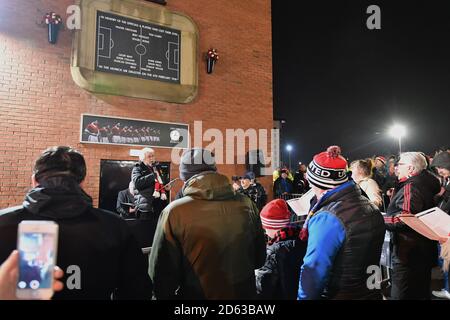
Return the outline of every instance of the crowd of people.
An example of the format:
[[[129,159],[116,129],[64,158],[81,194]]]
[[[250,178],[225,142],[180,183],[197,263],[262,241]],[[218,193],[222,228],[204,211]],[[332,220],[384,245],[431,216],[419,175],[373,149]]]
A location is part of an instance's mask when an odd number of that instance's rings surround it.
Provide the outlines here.
[[[308,165],[300,163],[298,171],[293,174],[285,167],[274,171],[274,200],[268,202],[267,193],[251,171],[231,179],[218,172],[213,153],[200,147],[186,150],[181,159],[178,174],[184,185],[171,203],[166,196],[171,187],[163,178],[153,149],[145,148],[131,174],[129,188],[120,193],[117,210],[125,218],[133,217],[160,216],[148,261],[124,220],[116,214],[94,207],[90,196],[83,191],[82,184],[86,174],[86,165],[83,155],[69,147],[53,147],[44,151],[35,163],[32,175],[32,187],[21,206],[0,211],[0,262],[5,261],[0,268],[0,299],[13,299],[17,274],[17,227],[22,220],[54,220],[60,225],[58,265],[63,271],[76,264],[82,271],[82,286],[78,289],[61,288],[67,276],[55,272],[55,299],[274,299],[299,300],[322,299],[429,299],[431,295],[431,269],[438,264],[438,250],[443,250],[441,265],[448,270],[448,237],[433,241],[423,236],[402,222],[402,218],[437,206],[449,214],[450,208],[450,151],[446,150],[429,157],[420,152],[406,152],[397,157],[377,157],[349,162],[336,145],[314,156]],[[375,286],[368,286],[368,267],[379,265],[386,232],[390,233],[392,241],[391,287],[388,293]],[[314,193],[306,220],[298,221],[292,219],[293,214],[285,200],[285,195],[294,194],[302,195],[309,190]],[[433,292],[435,296],[450,299],[447,273],[442,290]]]

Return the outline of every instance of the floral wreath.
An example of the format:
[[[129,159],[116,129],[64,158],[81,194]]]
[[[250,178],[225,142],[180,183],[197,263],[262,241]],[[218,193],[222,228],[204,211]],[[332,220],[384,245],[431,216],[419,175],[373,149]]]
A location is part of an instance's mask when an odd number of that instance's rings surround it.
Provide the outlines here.
[[[219,56],[216,49],[209,49],[207,53],[207,59],[211,59],[215,61],[217,61],[219,58]]]
[[[59,15],[54,12],[49,12],[44,16],[44,20],[47,25],[52,24],[60,24],[62,23],[62,19],[60,15]]]

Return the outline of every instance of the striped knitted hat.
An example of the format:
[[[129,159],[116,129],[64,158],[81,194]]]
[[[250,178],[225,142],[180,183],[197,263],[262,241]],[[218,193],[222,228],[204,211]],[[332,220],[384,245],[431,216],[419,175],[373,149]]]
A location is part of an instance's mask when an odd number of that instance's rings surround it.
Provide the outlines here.
[[[263,207],[260,214],[262,225],[264,229],[278,230],[283,228],[287,226],[290,222],[290,218],[291,214],[286,203],[282,198],[273,200]]]
[[[337,146],[330,146],[327,150],[314,156],[307,169],[307,178],[310,183],[319,188],[325,190],[332,189],[341,185],[348,181],[347,170],[347,161],[341,155],[341,149]]]

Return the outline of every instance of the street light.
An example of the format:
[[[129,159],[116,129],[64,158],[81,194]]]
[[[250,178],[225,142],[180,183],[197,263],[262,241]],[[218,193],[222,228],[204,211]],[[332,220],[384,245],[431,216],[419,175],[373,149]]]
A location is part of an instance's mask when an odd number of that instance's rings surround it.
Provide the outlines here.
[[[392,137],[397,138],[398,138],[399,149],[399,153],[400,155],[402,151],[401,150],[402,136],[403,138],[406,134],[406,128],[402,125],[398,124],[394,124],[389,131],[389,133]]]
[[[292,149],[292,145],[288,144],[286,147],[287,152],[288,150],[289,162],[289,169],[291,172],[291,152],[293,148]]]

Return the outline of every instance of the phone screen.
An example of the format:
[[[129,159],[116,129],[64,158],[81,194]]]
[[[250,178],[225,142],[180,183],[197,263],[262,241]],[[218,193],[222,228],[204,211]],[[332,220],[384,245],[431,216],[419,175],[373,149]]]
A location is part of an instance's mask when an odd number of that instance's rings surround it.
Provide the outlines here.
[[[19,289],[31,289],[35,290],[40,289],[48,289],[52,287],[53,270],[55,262],[55,246],[54,244],[56,235],[52,233],[25,232],[20,234],[19,243],[19,253],[20,257],[19,264],[19,279],[17,285]]]

